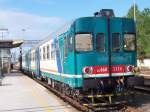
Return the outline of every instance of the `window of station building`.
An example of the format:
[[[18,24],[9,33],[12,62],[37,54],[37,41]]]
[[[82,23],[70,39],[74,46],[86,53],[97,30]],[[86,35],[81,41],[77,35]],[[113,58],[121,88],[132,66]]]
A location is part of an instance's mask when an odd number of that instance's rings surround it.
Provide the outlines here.
[[[100,33],[96,35],[96,50],[99,52],[105,52],[105,38],[104,33]]]
[[[84,51],[92,51],[93,49],[92,35],[93,34],[76,34],[75,39],[75,48],[77,52]]]
[[[127,51],[135,51],[136,47],[135,46],[136,39],[135,38],[135,34],[124,34],[124,50]]]
[[[50,48],[48,44],[47,47],[47,59],[50,59]]]
[[[120,34],[118,33],[113,33],[112,36],[112,50],[115,52],[120,51]]]

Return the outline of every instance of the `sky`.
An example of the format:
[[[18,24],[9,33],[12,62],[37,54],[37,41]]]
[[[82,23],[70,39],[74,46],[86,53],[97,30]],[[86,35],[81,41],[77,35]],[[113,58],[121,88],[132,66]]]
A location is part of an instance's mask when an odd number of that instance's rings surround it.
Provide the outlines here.
[[[67,23],[72,20],[79,17],[89,16],[93,16],[93,13],[102,9],[106,8],[107,9],[113,9],[115,13],[115,15],[121,17],[126,15],[128,10],[132,5],[133,4],[133,0],[0,0],[0,29],[8,29],[8,31],[3,33],[5,39],[15,39],[36,40],[40,40],[45,38],[52,32],[53,32],[60,27],[66,23]],[[141,11],[144,8],[150,8],[150,5],[149,0],[135,0],[135,1]],[[1,30],[0,33],[0,39],[2,35],[2,34]]]

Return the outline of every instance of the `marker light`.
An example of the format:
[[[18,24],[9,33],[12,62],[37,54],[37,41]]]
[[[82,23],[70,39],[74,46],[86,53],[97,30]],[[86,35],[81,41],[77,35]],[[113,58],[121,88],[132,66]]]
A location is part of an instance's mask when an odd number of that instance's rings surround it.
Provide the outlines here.
[[[88,74],[92,72],[92,67],[84,67],[83,69],[83,73]]]
[[[128,66],[127,67],[127,72],[133,72],[134,68],[134,66],[130,65]]]

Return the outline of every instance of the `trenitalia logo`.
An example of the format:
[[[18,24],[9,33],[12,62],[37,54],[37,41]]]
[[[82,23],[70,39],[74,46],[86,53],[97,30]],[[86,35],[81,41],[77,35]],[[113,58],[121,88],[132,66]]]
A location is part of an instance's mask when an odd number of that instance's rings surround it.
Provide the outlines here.
[[[92,69],[92,71],[93,69],[92,74],[102,74],[109,73],[109,66],[93,66]],[[115,66],[111,66],[111,72],[114,73],[122,73],[126,71],[126,66],[124,65],[119,65]]]

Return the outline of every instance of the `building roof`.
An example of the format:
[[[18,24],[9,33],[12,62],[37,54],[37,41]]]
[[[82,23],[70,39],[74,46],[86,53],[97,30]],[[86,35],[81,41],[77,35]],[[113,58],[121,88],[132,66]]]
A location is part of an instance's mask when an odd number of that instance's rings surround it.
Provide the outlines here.
[[[12,48],[19,47],[23,42],[23,40],[0,40],[0,48]]]

